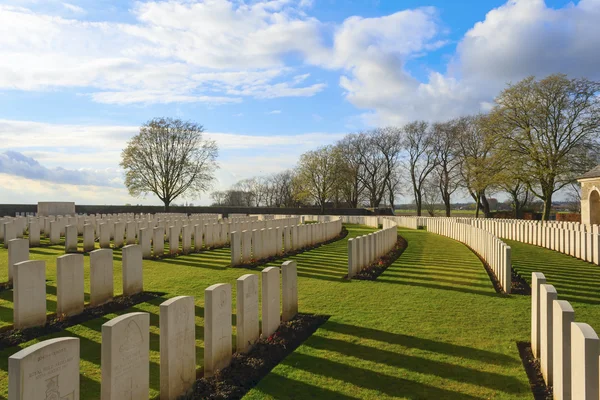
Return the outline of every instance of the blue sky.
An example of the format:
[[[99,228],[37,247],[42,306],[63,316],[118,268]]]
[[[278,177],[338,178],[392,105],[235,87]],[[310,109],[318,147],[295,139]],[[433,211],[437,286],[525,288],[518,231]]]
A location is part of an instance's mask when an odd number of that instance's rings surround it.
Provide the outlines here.
[[[561,1],[555,0],[468,1],[364,0],[198,0],[148,1],[70,0],[0,0],[0,127],[0,201],[4,203],[67,199],[86,204],[159,203],[156,198],[134,199],[127,195],[119,165],[120,151],[142,123],[156,116],[180,117],[201,123],[220,148],[217,190],[226,188],[239,179],[274,172],[293,166],[302,152],[337,140],[346,133],[418,119],[433,121],[489,110],[495,95],[507,84],[531,75],[542,76],[557,72],[600,79],[600,0]],[[207,194],[200,199],[186,199],[201,205],[210,201]]]

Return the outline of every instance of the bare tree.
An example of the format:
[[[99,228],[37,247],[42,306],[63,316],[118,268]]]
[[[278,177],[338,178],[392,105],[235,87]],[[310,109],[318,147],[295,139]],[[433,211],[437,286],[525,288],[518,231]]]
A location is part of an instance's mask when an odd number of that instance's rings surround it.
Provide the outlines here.
[[[433,171],[437,164],[436,156],[433,145],[434,141],[431,131],[427,122],[423,121],[415,121],[404,126],[404,147],[408,154],[407,168],[409,172],[413,190],[415,204],[417,211],[417,215],[421,215],[422,211],[423,197],[423,188],[428,177]]]
[[[576,176],[584,172],[592,164],[586,156],[589,149],[597,146],[597,140],[600,133],[600,83],[584,79],[570,79],[563,75],[552,75],[539,81],[532,77],[527,78],[513,85],[509,85],[496,99],[496,104],[493,114],[495,124],[499,129],[499,135],[506,139],[506,148],[513,154],[526,160],[522,173],[522,180],[527,183],[529,190],[544,202],[543,220],[549,219],[553,194],[573,181]]]
[[[438,177],[438,183],[442,201],[445,208],[445,214],[448,218],[451,213],[451,195],[458,189],[460,181],[460,151],[459,140],[460,134],[465,128],[465,121],[458,119],[434,124],[433,128],[434,142],[434,150],[436,155],[437,163],[435,170]]]
[[[198,196],[209,189],[214,181],[214,173],[217,167],[216,160],[218,150],[215,141],[204,139],[202,134],[204,130],[202,126],[193,122],[185,122],[178,119],[164,118],[157,118],[149,121],[140,127],[139,133],[130,140],[122,153],[122,160],[120,165],[125,171],[125,184],[132,196],[138,197],[153,192],[163,203],[167,212],[172,201],[183,194]]]
[[[357,208],[361,197],[364,191],[364,186],[362,182],[361,176],[363,168],[360,158],[360,154],[356,150],[356,146],[361,145],[354,142],[360,140],[357,134],[349,134],[336,144],[336,146],[341,157],[340,171],[338,183],[339,190],[345,202],[353,208]]]
[[[333,146],[325,146],[313,151],[310,151],[301,155],[298,167],[298,176],[306,193],[313,199],[320,208],[322,213],[324,213],[326,203],[331,197],[336,183],[339,164],[339,156],[336,150]]]

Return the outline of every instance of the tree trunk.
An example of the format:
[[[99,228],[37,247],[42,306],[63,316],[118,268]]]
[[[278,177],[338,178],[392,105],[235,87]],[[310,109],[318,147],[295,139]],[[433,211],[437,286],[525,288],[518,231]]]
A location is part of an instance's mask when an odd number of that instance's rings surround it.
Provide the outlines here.
[[[422,214],[422,198],[419,192],[416,192],[415,195],[415,202],[417,214],[417,216],[421,216]]]
[[[543,213],[542,216],[542,220],[546,221],[550,220],[550,215],[552,203],[552,194],[550,194],[545,196],[544,203]]]
[[[480,202],[480,193],[477,193],[475,197],[476,207],[475,218],[479,218]]]
[[[170,208],[170,205],[171,201],[169,200],[165,200],[163,201],[164,203],[164,208],[165,212],[169,212]]]
[[[486,196],[482,194],[481,197],[482,207],[483,205],[484,217],[487,218],[491,218],[491,215],[489,203]]]

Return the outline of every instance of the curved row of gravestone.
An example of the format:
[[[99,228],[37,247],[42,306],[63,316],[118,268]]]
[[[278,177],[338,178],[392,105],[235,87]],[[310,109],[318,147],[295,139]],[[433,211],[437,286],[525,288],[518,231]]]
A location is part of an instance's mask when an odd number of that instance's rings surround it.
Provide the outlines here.
[[[273,256],[282,255],[288,252],[301,249],[331,240],[339,235],[342,229],[342,220],[339,218],[326,222],[319,222],[315,224],[285,226],[258,230],[252,230],[232,231],[230,236],[231,244],[231,265],[234,266],[244,264],[263,259]]]
[[[437,218],[428,220],[427,225],[428,231],[448,237],[458,241],[468,246],[484,260],[490,267],[502,289],[507,293],[511,293],[512,274],[511,247],[506,244],[487,230],[465,223],[459,221],[446,218]]]
[[[569,302],[564,300],[558,300],[558,294],[554,286],[546,283],[546,278],[543,273],[536,272],[532,274],[531,317],[531,347],[533,356],[539,360],[542,374],[547,385],[553,387],[553,394],[555,399],[600,399],[600,371],[599,367],[600,353],[600,340],[597,334],[591,326],[585,323],[575,322],[575,313]]]
[[[472,225],[486,230],[499,238],[517,241],[542,247],[567,254],[585,261],[600,265],[600,225],[588,225],[577,222],[561,221],[548,221],[505,219],[492,219],[457,217],[406,217],[415,219],[420,226],[427,226],[430,221],[445,219]]]
[[[46,295],[46,263],[42,260],[29,260],[28,243],[26,239],[12,239],[9,243],[9,279],[13,284],[13,324],[15,329],[21,329],[45,325],[47,316]],[[57,257],[57,315],[73,316],[84,311],[84,256],[80,254],[68,254]],[[113,277],[113,249],[98,249],[90,253],[90,306],[99,306],[112,300],[114,296]],[[143,291],[142,248],[138,245],[128,245],[122,248],[122,279],[124,296],[130,296]]]
[[[137,312],[119,316],[102,325],[101,362],[101,396],[102,400],[149,399],[149,313]],[[80,344],[78,338],[60,338],[47,340],[21,350],[9,358],[9,400],[48,398],[79,400],[79,364]],[[280,300],[280,269],[276,267],[265,268],[261,273],[262,281],[262,332],[259,331],[259,318],[258,275],[246,274],[237,279],[236,320],[236,352],[248,352],[261,335],[266,338],[276,331],[281,321],[290,321],[298,313],[297,269],[295,261],[286,261],[281,266],[282,283]],[[160,307],[160,398],[167,400],[175,399],[187,391],[196,380],[195,304],[192,296],[179,296],[163,302]],[[208,377],[228,366],[232,358],[232,297],[230,284],[215,284],[205,289],[204,334],[204,376]]]
[[[363,269],[393,249],[397,241],[397,224],[393,219],[382,218],[382,230],[366,235],[356,237],[348,240],[348,278],[351,278]],[[378,228],[378,222],[370,222],[375,223]]]

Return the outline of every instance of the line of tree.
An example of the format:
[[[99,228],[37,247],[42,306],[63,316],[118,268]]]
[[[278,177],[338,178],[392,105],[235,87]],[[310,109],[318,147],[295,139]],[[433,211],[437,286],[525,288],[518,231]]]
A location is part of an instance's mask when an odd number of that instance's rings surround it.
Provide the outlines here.
[[[214,205],[289,207],[317,205],[323,213],[326,207],[393,207],[399,195],[412,197],[418,215],[422,215],[424,209],[432,215],[434,204],[443,204],[446,216],[450,216],[452,196],[468,194],[486,217],[490,215],[489,199],[500,192],[510,196],[516,216],[520,217],[527,204],[536,199],[543,202],[543,219],[549,219],[554,194],[561,189],[576,188],[576,178],[598,163],[600,152],[600,83],[583,78],[573,79],[559,73],[540,80],[530,77],[515,84],[509,84],[497,97],[489,113],[463,117],[441,122],[414,121],[399,127],[378,128],[349,134],[335,144],[319,148],[302,154],[295,168],[268,176],[245,179],[235,184],[230,190],[211,193]],[[204,138],[202,126],[194,123],[162,118],[152,120],[144,125],[123,151],[121,165],[125,171],[125,183],[131,195],[138,196],[154,193],[163,201],[167,210],[172,201],[185,193],[187,197],[207,191],[213,185],[217,151],[216,143]]]
[[[468,194],[477,205],[476,213],[482,212],[486,217],[491,215],[489,198],[503,192],[510,198],[517,217],[521,217],[525,208],[536,198],[543,202],[543,219],[549,219],[554,194],[564,188],[573,187],[576,178],[599,162],[600,112],[600,83],[583,78],[573,79],[558,74],[539,80],[531,77],[510,85],[497,96],[489,113],[463,117],[441,122],[414,121],[399,127],[378,128],[349,134],[338,142],[303,154],[295,168],[273,176],[242,181],[229,191],[216,194],[215,203],[233,205],[298,206],[304,204],[315,204],[324,211],[326,205],[356,208],[360,206],[376,207],[393,206],[399,195],[412,196],[418,216],[426,211],[433,215],[435,204],[443,204],[445,215],[450,217],[452,196]],[[240,203],[236,197],[247,198],[246,203]]]

